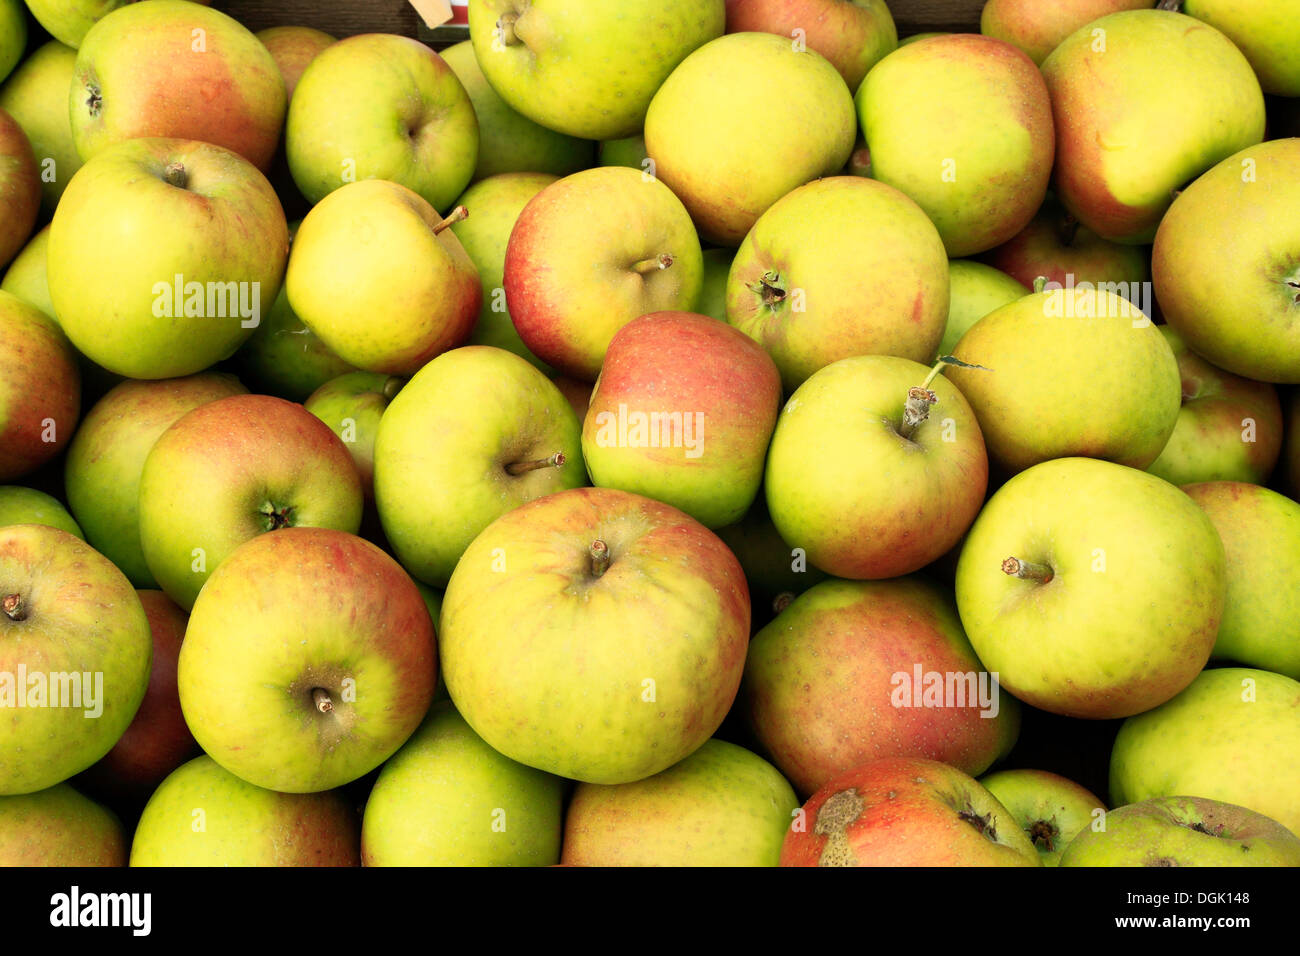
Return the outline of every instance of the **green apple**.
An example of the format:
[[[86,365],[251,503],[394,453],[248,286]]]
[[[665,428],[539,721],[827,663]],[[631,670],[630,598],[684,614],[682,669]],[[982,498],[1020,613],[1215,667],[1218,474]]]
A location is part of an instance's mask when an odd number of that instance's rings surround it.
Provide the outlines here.
[[[1028,223],[1043,201],[1052,171],[1053,147],[1052,106],[1041,74],[1025,54],[1009,44],[975,34],[955,34],[913,43],[887,56],[873,68],[856,93],[857,112],[870,156],[872,177],[909,195],[933,221],[951,258],[983,252],[1011,238]]]
[[[949,293],[949,310],[942,337],[938,347],[938,356],[950,355],[963,335],[979,320],[997,309],[1030,294],[1030,289],[1008,274],[986,264],[969,260],[954,259],[948,263]]]
[[[348,448],[358,472],[366,499],[373,499],[374,445],[381,418],[392,399],[404,385],[404,379],[372,372],[352,372],[341,376],[321,386],[304,403],[305,408],[326,423]]]
[[[55,322],[38,309],[8,292],[0,291],[0,340],[8,354],[22,359],[0,363],[0,483],[25,475],[56,456],[66,445],[76,429],[80,412],[80,377],[75,353]]]
[[[1067,37],[1081,27],[1103,16],[1123,10],[1149,9],[1155,5],[1153,0],[1057,0],[1051,3],[1043,3],[1039,0],[988,0],[983,6],[980,18],[980,33],[1009,43],[1022,50],[1037,64],[1041,65],[1045,58]]]
[[[816,584],[826,579],[827,575],[809,563],[803,551],[791,547],[780,535],[770,517],[764,495],[760,493],[745,516],[737,523],[718,529],[716,533],[736,556],[744,571],[755,611],[755,623],[769,619],[771,614],[783,609],[796,596]]]
[[[20,0],[0,0],[0,81],[4,80],[21,60],[26,46],[27,38],[26,13],[23,4]]]
[[[1222,31],[1241,49],[1255,70],[1264,92],[1289,97],[1300,97],[1300,51],[1288,37],[1297,11],[1293,0],[1257,0],[1251,3],[1234,2],[1230,0],[1185,0],[1173,7]]]
[[[206,754],[187,762],[167,777],[145,807],[135,831],[130,854],[131,867],[223,866],[254,867],[356,866],[360,863],[358,823],[355,812],[341,793],[281,793],[257,787],[224,770]]]
[[[649,173],[660,177],[684,203],[704,238],[720,245],[737,247],[763,212],[795,187],[842,170],[854,147],[856,126],[851,93],[833,65],[813,50],[798,51],[790,39],[763,33],[739,33],[715,39],[687,57],[655,93],[645,120],[644,137],[655,166]]]
[[[1165,796],[1121,807],[1108,813],[1104,830],[1083,829],[1070,845],[1060,863],[1064,867],[1300,867],[1300,839],[1280,823],[1250,809],[1196,796]]]
[[[362,828],[362,859],[365,866],[545,866],[559,863],[564,783],[561,779],[506,758],[485,744],[448,702],[433,705],[424,723],[399,751],[385,763],[366,803]]]
[[[288,25],[271,27],[257,32],[256,36],[270,52],[278,68],[285,86],[286,102],[291,101],[298,82],[309,64],[326,48],[337,42],[337,38],[327,33],[310,27]]]
[[[962,622],[980,659],[1010,693],[1039,709],[1078,718],[1109,719],[1141,713],[1168,700],[1192,682],[1208,660],[1224,609],[1226,580],[1224,546],[1208,517],[1181,491],[1159,478],[1125,466],[1088,458],[1063,458],[1036,465],[1006,482],[984,507],[964,542],[956,570],[956,596]]]
[[[79,793],[67,784],[58,784],[48,789],[28,794],[0,797],[0,867],[121,867],[127,864],[127,837],[121,822],[113,812]]]
[[[470,346],[442,354],[419,371],[394,399],[380,422],[374,448],[376,505],[394,554],[413,577],[436,586],[445,586],[463,552],[481,531],[501,515],[533,499],[585,484],[579,423],[557,388],[537,369],[511,352],[485,346]]]
[[[130,723],[145,693],[150,674],[150,638],[148,621],[129,580],[106,559],[71,534],[47,526],[30,524],[0,528],[0,707],[8,712],[0,732],[0,794],[30,793],[50,787],[89,767],[110,749]]]
[[[576,866],[773,867],[778,864],[783,838],[800,803],[790,785],[771,764],[742,747],[712,738],[684,760],[646,779],[613,785],[581,782],[574,791],[565,816],[563,863]]]
[[[41,310],[48,317],[57,321],[49,292],[47,272],[49,229],[48,224],[36,233],[11,262],[0,284],[0,290],[8,292]]]
[[[214,573],[194,606],[179,657],[178,686],[184,717],[204,751],[227,770],[254,785],[295,793],[329,790],[365,775],[395,753],[417,728],[430,706],[438,669],[434,630],[421,594],[397,563],[375,546],[343,531],[298,526],[255,537],[236,550]]]
[[[37,161],[23,128],[9,113],[0,107],[0,267],[4,267],[28,241],[39,213],[41,197],[41,186]]]
[[[597,164],[603,166],[625,166],[640,170],[650,170],[647,164],[648,154],[644,137],[640,132],[631,136],[602,141],[597,148]]]
[[[0,88],[0,108],[8,111],[24,130],[31,144],[40,172],[43,206],[52,212],[69,181],[83,163],[72,140],[72,129],[67,110],[67,92],[73,81],[76,50],[52,40],[35,50]]]
[[[25,0],[36,20],[53,36],[62,43],[74,48],[80,46],[86,34],[93,25],[109,13],[135,0]],[[200,4],[208,6],[210,0],[196,0]]]
[[[735,255],[734,250],[727,248],[711,248],[702,251],[703,270],[701,290],[695,308],[698,313],[707,315],[719,321],[726,321],[726,297],[727,283]]]
[[[154,588],[157,584],[146,563],[140,537],[140,483],[145,461],[158,438],[185,413],[214,400],[247,393],[235,377],[220,373],[205,373],[181,379],[154,381],[125,381],[112,389],[90,409],[71,442],[64,466],[65,490],[70,509],[85,530],[88,542],[122,570],[137,588]]]
[[[1078,834],[1085,832],[1097,821],[1111,822],[1105,815],[1105,805],[1087,789],[1061,776],[1042,770],[1018,769],[999,771],[982,777],[979,781],[1009,812],[1034,845],[1044,866],[1060,866],[1061,857]]]
[[[0,486],[0,527],[21,524],[38,524],[57,528],[85,541],[85,535],[64,506],[54,497],[35,489],[18,486]]]

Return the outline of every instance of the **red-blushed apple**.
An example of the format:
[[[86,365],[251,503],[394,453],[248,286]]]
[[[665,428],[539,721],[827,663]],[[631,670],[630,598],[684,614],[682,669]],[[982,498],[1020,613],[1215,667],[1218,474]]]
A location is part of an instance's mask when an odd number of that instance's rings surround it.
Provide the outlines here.
[[[122,867],[127,864],[128,848],[127,836],[120,821],[114,813],[65,784],[58,784],[45,790],[27,794],[0,797],[0,867]]]
[[[950,593],[920,578],[899,578],[887,581],[825,581],[802,593],[752,640],[741,694],[746,717],[765,751],[803,796],[813,793],[838,774],[881,757],[922,757],[946,763],[971,775],[979,774],[1010,751],[1018,734],[1021,713],[1014,699],[999,690],[996,676],[987,673],[964,634]]]
[[[6,482],[29,473],[59,453],[75,431],[80,413],[80,379],[76,355],[54,321],[39,310],[7,292],[0,291],[0,342],[4,343],[5,359],[0,364],[0,482]]]
[[[661,181],[624,167],[598,167],[566,177],[538,191],[518,216],[508,242],[503,270],[506,304],[522,342],[540,360],[573,377],[595,381],[607,347],[618,329],[638,316],[652,312],[693,309],[701,289],[703,264],[698,236],[682,203]]]
[[[0,485],[0,527],[19,524],[39,524],[57,528],[85,541],[85,535],[65,507],[55,498],[37,489],[11,485]]]
[[[675,506],[711,529],[738,521],[750,507],[761,485],[766,453],[781,402],[781,377],[771,357],[745,334],[713,318],[689,312],[656,312],[633,320],[617,332],[610,343],[582,428],[582,452],[593,484],[641,494]]]
[[[192,608],[203,583],[241,543],[267,532],[294,527],[327,528],[354,533],[360,528],[364,497],[360,479],[347,446],[320,420],[300,405],[266,395],[237,395],[201,404],[171,423],[147,453],[139,483],[139,535],[146,564],[163,591],[184,609]]]
[[[988,0],[981,11],[980,24],[981,33],[1010,43],[1024,51],[1036,64],[1040,64],[1064,39],[1081,27],[1099,18],[1118,11],[1153,8],[1156,0],[1060,0],[1046,4],[1038,0]]]
[[[938,356],[950,355],[963,335],[979,320],[997,309],[1028,294],[1030,289],[1006,273],[983,263],[969,260],[955,259],[948,263],[949,291],[949,308],[943,335],[938,348]]]
[[[327,424],[344,443],[351,454],[367,499],[373,499],[374,445],[381,418],[391,401],[404,385],[405,379],[371,372],[351,372],[325,383],[305,400],[304,407]]]
[[[69,99],[73,137],[79,155],[84,161],[113,145],[132,138],[161,137],[204,141],[236,152],[263,171],[268,170],[279,142],[286,109],[285,86],[273,56],[254,35],[225,13],[183,0],[157,0],[120,7],[94,25],[80,44]]]
[[[35,224],[41,201],[41,183],[36,159],[26,133],[16,120],[5,109],[0,109],[0,267],[5,266],[27,242]]]
[[[0,89],[0,108],[10,113],[28,136],[41,177],[42,201],[45,208],[52,212],[71,177],[82,164],[73,142],[67,106],[67,93],[73,79],[76,51],[52,40],[31,53]]]
[[[203,750],[230,772],[255,785],[290,793],[326,791],[364,776],[392,755],[420,725],[431,703],[438,667],[434,629],[423,598],[401,567],[379,548],[350,534],[329,529],[297,527],[259,536],[243,544],[215,571],[193,608],[179,658],[178,685],[185,718]]]
[[[1094,826],[1104,826],[1106,809],[1104,803],[1087,789],[1068,779],[1047,771],[1028,769],[1000,770],[978,780],[1008,811],[1034,845],[1044,866],[1058,866],[1064,852],[1076,835]]]
[[[578,488],[539,498],[504,514],[475,538],[456,567],[444,595],[439,643],[447,688],[459,711],[490,746],[515,760],[562,776],[593,783],[623,783],[643,779],[678,762],[700,747],[720,725],[737,694],[749,635],[750,607],[743,572],[733,555],[713,533],[672,506],[613,489]]]
[[[327,47],[336,42],[336,38],[329,34],[311,27],[287,25],[267,28],[255,34],[272,55],[285,86],[286,102],[291,101],[298,82],[308,65]]]
[[[1040,866],[1038,854],[1011,814],[979,783],[961,771],[933,760],[896,757],[876,760],[837,775],[807,801],[786,834],[780,861],[782,866],[942,866],[1003,867]]]

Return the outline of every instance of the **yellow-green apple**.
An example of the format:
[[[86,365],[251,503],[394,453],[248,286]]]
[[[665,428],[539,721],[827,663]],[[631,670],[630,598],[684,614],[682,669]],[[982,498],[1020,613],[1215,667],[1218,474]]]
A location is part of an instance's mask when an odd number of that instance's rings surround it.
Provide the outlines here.
[[[1085,827],[1070,845],[1059,865],[1076,867],[1300,867],[1300,838],[1275,820],[1245,807],[1194,796],[1163,796],[1117,808],[1106,815],[1105,828],[1095,831]]]
[[[1062,0],[1046,4],[1038,0],[987,0],[982,9],[980,19],[980,33],[1008,42],[1024,51],[1036,64],[1040,64],[1067,37],[1081,27],[1103,16],[1124,10],[1149,9],[1156,5],[1154,0]]]
[[[67,784],[60,784],[35,793],[0,797],[0,867],[122,867],[126,865],[128,851],[127,836],[120,821],[112,811],[81,794]]]
[[[0,108],[10,113],[27,135],[40,171],[42,202],[46,210],[54,210],[71,176],[83,165],[72,140],[72,130],[67,107],[67,93],[73,81],[76,50],[52,40],[34,51],[0,88]]]
[[[1008,274],[984,263],[969,260],[955,259],[948,262],[949,296],[948,315],[938,350],[940,356],[951,354],[960,338],[980,319],[1004,305],[1014,302],[1030,293],[1030,288]]]
[[[841,358],[863,355],[897,355],[920,363],[932,360],[942,335],[949,304],[946,254],[938,232],[922,210],[902,192],[875,180],[852,176],[838,176],[813,182],[789,192],[761,215],[738,249],[727,282],[726,316],[728,321],[766,348],[776,361],[786,392],[792,392],[815,371]]]
[[[761,626],[799,594],[825,579],[828,575],[809,563],[803,550],[792,548],[781,536],[771,519],[764,495],[760,493],[745,516],[737,523],[718,529],[717,534],[734,554],[744,570],[754,610],[754,623]]]
[[[446,218],[417,193],[398,183],[372,179],[352,183],[327,195],[304,218],[295,237],[284,283],[291,308],[324,344],[341,359],[363,370],[398,375],[411,375],[437,355],[466,341],[477,317],[482,295],[476,268],[449,226],[468,213],[462,205]]]
[[[543,188],[523,208],[510,235],[503,270],[506,302],[514,325],[525,346],[542,361],[571,376],[594,382],[612,336],[627,322],[649,312],[693,309],[701,289],[703,267],[699,240],[685,207],[662,182],[624,167],[599,167],[571,175]]]
[[[866,77],[856,95],[857,112],[870,156],[872,177],[909,195],[933,221],[951,257],[980,253],[1010,239],[1028,223],[1043,201],[1051,174],[1054,150],[1052,108],[1043,78],[1029,57],[1008,43],[976,34],[954,34],[908,45],[881,60]]]
[[[27,242],[35,224],[41,201],[41,184],[36,158],[22,126],[5,109],[0,109],[0,267],[5,266]]]
[[[552,373],[549,377],[569,403],[580,423],[584,421],[590,404],[590,399],[593,389],[592,383],[571,378],[558,373]]]
[[[1224,544],[1227,560],[1227,598],[1212,657],[1267,670],[1300,680],[1300,567],[1295,556],[1300,555],[1300,504],[1272,490],[1240,481],[1212,481],[1189,484],[1182,488],[1209,516]]]
[[[148,800],[134,834],[130,854],[131,867],[180,866],[294,867],[359,866],[359,825],[354,808],[341,793],[280,793],[255,786],[226,771],[206,754],[189,761],[171,773]]]
[[[373,179],[393,181],[419,194],[428,204],[442,211],[468,185],[475,168],[479,147],[478,125],[469,95],[448,64],[427,46],[408,37],[385,34],[365,34],[346,38],[322,51],[308,66],[300,78],[290,105],[286,125],[286,151],[292,176],[302,194],[314,204],[348,183]]]
[[[391,400],[404,385],[404,379],[379,373],[359,372],[347,373],[324,384],[305,401],[304,407],[327,424],[348,448],[360,478],[365,496],[368,500],[373,498],[374,447],[380,421]]]
[[[85,530],[89,543],[121,569],[137,588],[157,588],[157,584],[145,561],[140,534],[140,484],[145,461],[156,440],[185,413],[209,402],[247,392],[231,374],[205,373],[181,379],[154,381],[125,381],[112,389],[90,409],[70,444],[64,467],[65,493],[71,510]]]
[[[5,79],[22,58],[27,43],[27,25],[23,3],[18,0],[0,0],[0,82]]]
[[[943,762],[974,776],[1011,751],[1020,726],[1019,706],[998,690],[997,677],[986,672],[963,632],[951,594],[927,580],[906,577],[885,581],[823,581],[803,593],[752,639],[741,693],[746,717],[763,748],[802,795],[811,794],[839,774],[881,757],[922,757]]]
[[[869,70],[879,60],[898,46],[897,28],[884,0],[794,0],[726,0],[727,13],[726,28],[728,33],[765,32],[803,42],[835,65],[851,91],[856,91]]]
[[[191,609],[204,582],[239,545],[253,537],[284,528],[327,528],[355,534],[359,529],[364,502],[361,481],[346,445],[319,419],[298,404],[262,395],[236,395],[200,404],[171,423],[148,451],[139,480],[139,535],[146,564],[163,591],[185,609]]]
[[[1156,294],[1167,323],[1203,358],[1235,374],[1266,382],[1300,383],[1300,222],[1300,137],[1272,141],[1244,150],[1221,162],[1181,192],[1161,222],[1153,245],[1152,270]]]
[[[150,638],[147,617],[129,581],[109,561],[74,536],[46,525],[25,524],[0,528],[0,711],[5,714],[0,733],[0,795],[29,793],[50,787],[89,767],[106,754],[129,725],[145,693],[150,671]]]
[[[0,342],[4,343],[6,359],[0,366],[0,483],[26,474],[53,458],[65,447],[76,428],[80,412],[80,377],[75,353],[55,322],[39,310],[8,292],[0,291]]]
[[[626,783],[658,773],[694,752],[713,734],[730,708],[740,682],[749,633],[750,607],[743,572],[733,555],[713,533],[672,506],[614,489],[578,488],[539,498],[504,514],[477,536],[456,567],[444,595],[439,644],[448,692],[463,716],[490,746],[514,760],[563,776],[591,783]]]
[[[547,173],[556,176],[568,175],[593,165],[595,145],[591,140],[572,137],[537,124],[511,108],[491,86],[480,68],[471,42],[467,40],[444,49],[440,54],[460,80],[471,100],[478,123],[479,143],[477,162],[473,174],[474,181],[505,173]]]
[[[1095,821],[1106,820],[1104,803],[1084,787],[1068,779],[1047,771],[1029,769],[1001,770],[978,780],[1008,811],[1034,845],[1044,866],[1056,866],[1076,835],[1089,830]]]
[[[446,700],[433,705],[424,723],[382,769],[366,801],[362,829],[362,859],[365,866],[545,866],[559,863],[563,812],[564,782],[559,778],[508,759],[487,745]]]
[[[74,48],[80,46],[90,28],[107,14],[137,0],[25,0],[36,20],[53,36],[62,43]],[[194,0],[205,6],[209,5],[209,0]]]
[[[1257,0],[1248,4],[1228,0],[1164,0],[1160,7],[1180,11],[1213,26],[1224,33],[1239,47],[1251,64],[1265,92],[1288,97],[1300,97],[1300,51],[1289,36],[1298,10],[1295,0]]]
[[[579,783],[569,803],[564,823],[563,864],[574,866],[776,867],[779,860],[783,838],[799,805],[795,792],[774,766],[742,747],[712,738],[680,762],[644,780],[615,784]]]
[[[641,129],[652,97],[676,66],[695,49],[724,33],[725,0],[623,0],[615,6],[601,0],[470,0],[469,11],[470,38],[479,63],[490,84],[507,104],[537,124],[568,135],[596,141],[629,136]]]
[[[54,497],[36,489],[19,486],[0,486],[0,527],[21,524],[39,524],[57,528],[85,541],[85,535],[65,507]]]
[[[987,503],[964,541],[956,571],[956,598],[965,630],[981,661],[1011,694],[1040,709],[1072,717],[1099,719],[1126,717],[1160,705],[1190,684],[1208,660],[1223,613],[1226,589],[1225,550],[1210,520],[1187,495],[1165,481],[1130,467],[1089,458],[1061,458],[1034,466],[1006,482]]]
[[[513,352],[545,369],[544,364],[531,353],[523,343],[511,319],[505,294],[504,269],[507,245],[514,225],[523,209],[536,194],[556,181],[557,177],[548,173],[514,172],[492,176],[474,183],[457,201],[457,205],[473,210],[472,215],[453,223],[451,229],[478,271],[482,298],[478,317],[468,343],[493,346]]]
[[[1062,204],[1085,226],[1106,240],[1138,244],[1150,242],[1176,191],[1217,162],[1263,139],[1265,119],[1263,94],[1247,60],[1224,34],[1187,16],[1163,10],[1132,10],[1110,14],[1072,32],[1043,62],[1042,71],[1051,95],[1056,133],[1055,189]]]
[[[49,226],[47,225],[34,234],[23,248],[11,261],[0,282],[0,290],[11,293],[29,304],[34,306],[58,323],[49,293],[47,273]]]
[[[594,485],[630,491],[670,504],[712,529],[736,522],[747,512],[759,490],[768,446],[781,402],[781,377],[771,357],[745,334],[714,318],[689,312],[655,312],[633,320],[612,337],[582,429],[582,453]]]
[[[961,770],[924,758],[891,757],[875,760],[835,776],[805,803],[786,833],[780,860],[782,866],[942,866],[1007,867],[1040,866],[1038,854],[1013,817],[987,790]]]
[[[286,110],[285,86],[273,56],[253,34],[226,14],[186,0],[157,0],[120,7],[95,23],[79,46],[69,98],[73,141],[83,161],[116,144],[138,137],[164,137],[202,141],[232,150],[263,171],[268,171],[279,141]]]
[[[935,37],[942,36],[951,35],[951,31],[927,31],[908,36],[900,39],[899,46],[904,46]]]
[[[650,167],[647,164],[648,154],[644,137],[640,132],[631,136],[608,140],[600,142],[597,149],[597,165],[606,166],[625,166],[636,169],[648,171]]]
[[[724,247],[703,250],[702,255],[703,270],[701,290],[696,302],[696,311],[720,321],[726,321],[726,287],[735,254],[734,250]]]
[[[659,88],[646,115],[644,137],[654,165],[648,174],[660,177],[684,203],[704,238],[720,245],[737,247],[761,214],[789,191],[814,179],[835,174],[846,164],[855,143],[856,127],[851,93],[833,65],[811,49],[797,50],[792,40],[765,33],[738,33],[715,39],[686,58]],[[773,137],[770,130],[780,128],[786,135]]]
[[[431,703],[438,665],[433,623],[419,590],[397,563],[377,547],[348,533],[324,528],[295,527],[256,537],[242,545],[215,571],[194,606],[179,657],[178,686],[185,719],[203,750],[230,772],[255,785],[295,793],[328,790],[364,776],[394,754],[421,723]]]
[[[984,499],[988,467],[983,438],[970,405],[955,386],[914,361],[891,356],[857,356],[837,361],[811,376],[784,405],[766,460],[765,492],[772,519],[783,540],[805,552],[809,561],[828,574],[854,579],[895,577],[918,570],[951,550],[975,518]],[[937,414],[930,415],[930,405],[937,403]]]
[[[78,350],[110,371],[139,380],[187,376],[232,355],[260,323],[263,310],[279,291],[290,243],[281,205],[269,183],[249,162],[233,152],[203,142],[171,139],[133,139],[108,148],[82,167],[69,183],[50,226],[47,269],[51,299],[60,324]],[[85,270],[93,263],[99,279],[85,283]]]
[[[1283,438],[1283,414],[1275,386],[1237,376],[1215,367],[1190,350],[1177,332],[1167,325],[1159,327],[1174,352],[1182,381],[1182,404],[1174,430],[1158,458],[1145,470],[1179,486],[1195,482],[1227,480],[1262,484],[1269,478],[1279,457]]]
[[[334,36],[311,27],[287,25],[272,27],[259,31],[255,34],[272,55],[285,86],[286,102],[291,101],[298,82],[308,65],[326,48],[337,42]]]
[[[487,346],[469,346],[446,353],[423,367],[395,397],[380,422],[374,450],[375,499],[386,536],[398,560],[417,580],[444,587],[463,552],[481,531],[501,515],[533,499],[586,484],[579,423],[561,392],[540,371],[515,354]]]
[[[1011,474],[1045,460],[1078,455],[1110,460],[1143,469],[1157,458],[1177,424],[1181,402],[1181,378],[1173,351],[1156,326],[1133,304],[1109,290],[1083,284],[1045,290],[1003,306],[976,322],[952,350],[958,359],[981,368],[956,367],[947,374],[976,412],[994,469]]]

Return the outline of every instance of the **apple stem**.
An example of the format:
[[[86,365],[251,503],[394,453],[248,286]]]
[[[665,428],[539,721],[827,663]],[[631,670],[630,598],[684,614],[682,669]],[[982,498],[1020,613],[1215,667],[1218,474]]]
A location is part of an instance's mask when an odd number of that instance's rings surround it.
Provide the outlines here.
[[[312,690],[312,699],[317,710],[322,713],[330,713],[333,709],[333,702],[327,690],[317,687]]]
[[[390,400],[394,398],[406,383],[406,379],[396,376],[390,376],[385,381],[381,389],[381,394],[386,398]]]
[[[455,208],[443,219],[432,227],[433,234],[438,234],[448,228],[453,224],[467,219],[469,215],[469,211],[463,204]]]
[[[521,475],[535,470],[563,466],[567,460],[563,452],[558,452],[544,459],[515,462],[508,464],[505,469],[509,475],[516,476]]]
[[[163,177],[166,182],[174,187],[181,189],[187,188],[188,182],[188,174],[184,165],[179,162],[171,162],[164,167]]]
[[[5,596],[0,602],[0,608],[9,619],[16,622],[25,620],[28,615],[27,608],[20,594],[14,593]]]
[[[603,540],[597,539],[591,545],[589,551],[591,563],[591,572],[596,577],[603,575],[608,568],[611,561],[607,545]]]
[[[1080,225],[1079,221],[1072,215],[1067,212],[1062,215],[1058,223],[1057,232],[1059,241],[1063,245],[1068,247],[1072,245],[1076,238]]]
[[[515,32],[515,25],[519,15],[516,13],[506,13],[501,16],[497,23],[497,30],[500,42],[507,46],[516,44],[520,42]]]
[[[1042,293],[1044,290],[1048,280],[1046,276],[1039,275],[1033,280],[1033,289],[1034,293]]]
[[[758,281],[748,286],[751,290],[760,296],[763,306],[769,309],[773,309],[786,299],[786,289],[782,286],[780,273],[770,270],[763,273]]]
[[[795,596],[792,592],[786,591],[779,594],[774,598],[772,603],[773,611],[777,614],[781,613],[795,600]]]
[[[662,254],[655,257],[639,261],[632,265],[632,270],[643,276],[669,268],[674,262],[674,257],[670,254]]]
[[[1183,0],[1163,0],[1157,5],[1157,9],[1174,12],[1181,12],[1183,4]]]
[[[1008,557],[1002,563],[1001,567],[1004,573],[1018,578],[1034,580],[1043,583],[1050,582],[1054,577],[1053,569],[1045,565],[1022,560],[1014,557]]]

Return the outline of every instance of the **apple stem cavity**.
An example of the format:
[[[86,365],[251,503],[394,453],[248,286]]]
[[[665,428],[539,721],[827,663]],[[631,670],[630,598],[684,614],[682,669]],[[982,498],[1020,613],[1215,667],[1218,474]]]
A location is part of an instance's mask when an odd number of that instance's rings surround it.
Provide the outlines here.
[[[517,45],[520,41],[515,31],[515,24],[520,16],[516,13],[506,13],[499,18],[496,25],[497,29],[497,37],[504,46]]]
[[[328,691],[319,687],[315,687],[311,693],[313,702],[316,709],[323,714],[332,712],[334,708],[333,703]]]
[[[657,256],[634,263],[631,267],[632,271],[644,276],[655,272],[664,270],[672,266],[675,258],[670,254],[662,254]]]
[[[179,162],[171,162],[165,166],[163,173],[163,178],[165,182],[174,187],[181,189],[186,189],[188,184],[188,174],[184,165]]]
[[[924,386],[914,387],[909,388],[904,405],[903,422],[898,431],[903,438],[911,440],[917,427],[928,419],[931,407],[938,402],[937,394]]]
[[[547,458],[536,460],[513,462],[505,466],[506,472],[514,477],[533,471],[547,468],[563,466],[568,460],[563,452],[557,452]]]
[[[591,566],[591,572],[594,577],[599,577],[603,575],[610,565],[611,559],[607,544],[602,540],[598,539],[592,542],[589,551]]]
[[[1044,584],[1050,582],[1054,577],[1053,569],[1045,565],[1022,560],[1014,557],[1008,557],[1003,561],[1001,566],[1004,573],[1011,576],[1023,579],[1034,580]]]
[[[278,507],[273,503],[267,500],[258,511],[264,518],[264,526],[267,531],[279,530],[293,525],[293,506]]]
[[[1080,225],[1079,221],[1072,215],[1068,213],[1063,214],[1057,225],[1057,236],[1060,243],[1066,247],[1072,246],[1077,236]]]
[[[447,216],[431,228],[435,235],[440,233],[455,223],[466,220],[469,215],[469,211],[464,205],[460,205],[451,211]]]
[[[1174,12],[1181,12],[1183,4],[1183,0],[1163,0],[1157,5],[1157,9]]]
[[[779,594],[774,598],[772,603],[773,611],[777,614],[781,613],[794,601],[795,595],[791,592],[787,591]]]
[[[18,622],[26,619],[28,615],[28,609],[20,594],[14,593],[5,596],[0,602],[0,610],[12,621]]]
[[[774,311],[785,300],[787,293],[779,273],[772,269],[763,273],[758,281],[749,285],[750,290],[759,295],[763,306]]]

